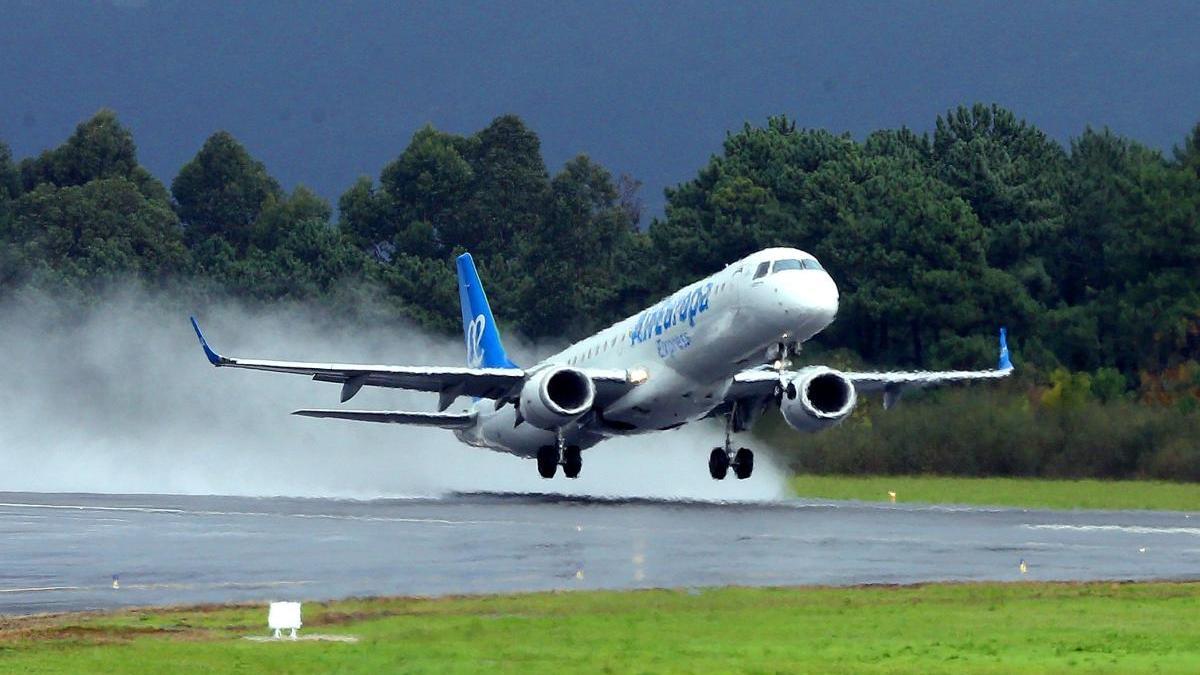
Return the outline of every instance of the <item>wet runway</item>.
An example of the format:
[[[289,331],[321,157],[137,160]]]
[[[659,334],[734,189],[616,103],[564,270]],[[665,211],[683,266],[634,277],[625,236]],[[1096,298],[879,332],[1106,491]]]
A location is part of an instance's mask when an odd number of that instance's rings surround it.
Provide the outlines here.
[[[1200,513],[1064,512],[884,505],[803,500],[748,504],[686,503],[636,500],[602,501],[541,495],[460,495],[442,499],[356,501],[308,499],[0,493],[0,613],[12,614],[158,604],[281,599],[313,600],[358,595],[429,595],[552,589],[821,584],[906,583],[941,580],[997,580],[1200,579]]]

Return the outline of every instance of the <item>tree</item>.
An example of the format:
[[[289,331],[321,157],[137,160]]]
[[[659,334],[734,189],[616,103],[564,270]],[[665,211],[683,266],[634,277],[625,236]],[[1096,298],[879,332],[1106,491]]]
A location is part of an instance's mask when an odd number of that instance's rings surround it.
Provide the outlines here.
[[[12,160],[11,151],[7,144],[0,142],[0,209],[19,196],[21,192],[21,183],[20,174]]]
[[[249,240],[255,246],[263,250],[274,250],[286,239],[292,230],[309,221],[320,223],[327,228],[332,214],[330,204],[304,186],[298,186],[291,195],[269,195],[263,203],[258,217],[253,224]]]
[[[276,244],[267,250],[252,246],[243,257],[231,263],[226,271],[227,283],[232,290],[242,295],[271,300],[285,299],[308,300],[320,298],[331,293],[338,284],[356,281],[364,273],[364,256],[330,224],[327,218],[308,217],[295,221],[291,221],[278,230]]]
[[[1155,372],[1200,354],[1200,283],[1193,272],[1200,263],[1200,176],[1180,165],[1168,163],[1161,154],[1106,131],[1087,130],[1073,142],[1065,197],[1068,208],[1062,238],[1054,258],[1064,300],[1072,309],[1056,313],[1072,312],[1094,328],[1097,344],[1094,350],[1075,350],[1067,365],[1077,369],[1090,369],[1113,364],[1130,376],[1143,369]],[[1055,333],[1052,338],[1057,343],[1064,336]]]
[[[961,336],[991,330],[985,303],[990,297],[981,292],[986,271],[983,230],[971,209],[947,186],[904,161],[891,158],[874,158],[856,166],[861,173],[856,181],[850,168],[829,164],[822,172],[842,173],[849,195],[843,199],[853,206],[827,225],[825,237],[814,248],[830,267],[844,293],[844,323],[835,338],[877,361],[927,365],[934,342],[945,336]]]
[[[250,244],[254,235],[254,226],[268,198],[281,199],[284,193],[278,183],[268,174],[264,165],[252,157],[228,132],[220,131],[209,137],[195,157],[183,167],[172,183],[171,192],[178,206],[178,212],[193,243],[209,236],[221,236],[240,249]]]
[[[369,178],[362,178],[339,199],[340,225],[351,241],[381,264],[377,275],[390,292],[404,299],[401,311],[427,325],[446,326],[458,323],[445,318],[457,315],[453,257],[466,249],[472,252],[482,275],[487,279],[491,302],[506,309],[505,317],[516,317],[516,327],[531,335],[543,335],[552,325],[521,310],[530,293],[532,269],[562,278],[562,271],[543,269],[545,264],[535,253],[545,249],[549,240],[540,232],[553,210],[552,190],[537,136],[516,116],[508,115],[499,118],[469,138],[443,132],[427,126],[417,131],[403,152],[382,170],[377,188]],[[614,194],[608,174],[608,194]],[[439,288],[445,284],[450,295]]]
[[[653,222],[648,230],[654,246],[656,285],[664,291],[718,270],[728,263],[764,247],[781,245],[811,247],[821,239],[816,230],[833,219],[848,205],[842,201],[849,195],[839,186],[819,182],[833,176],[813,177],[824,164],[856,155],[860,149],[849,136],[838,136],[822,130],[796,130],[794,123],[783,117],[772,117],[764,129],[746,124],[741,132],[726,137],[723,155],[713,157],[694,180],[667,191],[666,219]]]
[[[459,306],[458,286],[452,264],[446,261],[426,258],[399,252],[386,264],[378,269],[378,279],[390,298],[396,298],[399,312],[404,316],[429,329],[448,334],[461,330],[461,312]],[[494,298],[493,290],[497,287],[494,276],[480,269],[486,284],[490,298]],[[502,309],[493,301],[498,320],[507,321],[511,306],[506,306]]]
[[[1200,123],[1197,123],[1185,139],[1182,145],[1174,148],[1174,155],[1176,163],[1182,168],[1190,171],[1200,178]]]
[[[8,288],[14,285],[24,271],[24,267],[19,252],[10,243],[13,239],[11,228],[12,211],[11,204],[21,194],[20,174],[12,162],[11,153],[7,145],[0,141],[0,296]]]
[[[509,250],[524,235],[537,229],[541,224],[550,193],[549,176],[540,152],[540,139],[516,115],[506,115],[497,118],[474,136],[470,145],[470,162],[474,176],[472,194],[465,206],[460,228],[454,232],[442,232],[442,242],[448,246],[459,246],[490,256]]]
[[[987,235],[987,254],[989,265],[1015,274],[1033,297],[1044,303],[1052,303],[1056,295],[1053,281],[1044,271],[1047,249],[1056,239],[1063,220],[1062,193],[1066,157],[1064,150],[1043,132],[999,106],[978,104],[968,108],[961,106],[937,118],[932,147],[934,173],[971,205]]]
[[[377,189],[369,177],[362,176],[338,200],[339,228],[352,243],[378,260],[388,260],[394,252],[394,239],[396,234],[395,215],[396,207],[390,194],[384,190]]]
[[[79,124],[65,144],[22,162],[20,168],[24,191],[32,190],[39,184],[48,183],[59,187],[80,186],[93,180],[122,177],[132,181],[148,199],[167,202],[167,193],[162,184],[138,164],[135,145],[131,132],[121,124],[112,110],[102,109],[91,118]]]
[[[415,133],[409,145],[397,159],[386,166],[381,174],[380,183],[392,206],[390,212],[384,214],[387,224],[375,228],[388,236],[385,240],[411,254],[443,256],[456,246],[477,250],[482,243],[478,232],[481,224],[472,221],[466,214],[467,206],[476,189],[474,170],[468,160],[475,142],[461,137],[437,131],[429,125]],[[431,239],[424,239],[409,231],[415,223],[421,223],[420,230],[431,235]],[[398,243],[395,238],[404,235]]]
[[[123,177],[92,180],[81,186],[58,187],[42,183],[16,201],[12,238],[30,272],[46,282],[86,289],[130,274],[154,283],[187,271],[188,257],[182,242],[177,218],[167,204],[147,198],[132,181]]]
[[[523,252],[527,277],[537,282],[525,284],[522,294],[523,322],[533,336],[560,335],[583,335],[601,328],[628,308],[627,295],[632,292],[629,268],[633,266],[629,256],[631,240],[638,235],[609,172],[581,154],[570,161],[552,181],[550,205],[541,227],[529,234]]]

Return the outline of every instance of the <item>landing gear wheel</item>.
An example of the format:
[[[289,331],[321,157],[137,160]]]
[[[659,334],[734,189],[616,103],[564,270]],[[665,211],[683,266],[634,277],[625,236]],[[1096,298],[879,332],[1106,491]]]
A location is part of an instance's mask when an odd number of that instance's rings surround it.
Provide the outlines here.
[[[754,455],[752,451],[746,448],[740,448],[737,452],[734,459],[733,466],[735,474],[738,479],[745,479],[750,477],[753,471],[754,463]]]
[[[563,467],[564,475],[568,478],[574,479],[578,477],[582,467],[581,447],[572,445],[566,447],[563,454]]]
[[[558,449],[553,446],[543,446],[539,448],[537,455],[537,465],[540,476],[545,479],[549,479],[554,477],[558,466]]]
[[[711,477],[715,480],[722,480],[726,477],[730,465],[729,456],[723,448],[714,448],[711,453],[708,465]]]

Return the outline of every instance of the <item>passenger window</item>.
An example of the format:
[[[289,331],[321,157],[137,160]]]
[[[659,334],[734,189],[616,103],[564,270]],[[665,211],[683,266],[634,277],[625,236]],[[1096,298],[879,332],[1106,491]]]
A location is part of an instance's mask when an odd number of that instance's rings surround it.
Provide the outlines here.
[[[804,266],[800,260],[796,259],[786,259],[782,260],[779,260],[774,263],[773,273],[785,270],[797,270],[804,269]]]
[[[762,262],[758,267],[754,275],[753,279],[758,279],[766,275],[770,267],[770,262]]]

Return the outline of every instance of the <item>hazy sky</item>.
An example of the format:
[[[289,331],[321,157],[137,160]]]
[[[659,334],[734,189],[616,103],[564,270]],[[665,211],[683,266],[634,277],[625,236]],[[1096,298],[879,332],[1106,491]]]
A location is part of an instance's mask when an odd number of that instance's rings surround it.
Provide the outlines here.
[[[469,134],[504,112],[520,114],[540,136],[551,172],[576,153],[587,153],[612,170],[644,180],[644,199],[653,213],[662,209],[662,188],[691,178],[719,147],[726,131],[784,112],[804,126],[862,135],[874,129],[904,125],[929,131],[936,115],[959,103],[1000,102],[1064,142],[1090,125],[1108,127],[1158,148],[1169,149],[1200,119],[1200,3],[979,3],[603,2],[391,3],[55,2],[0,0],[0,136],[20,158],[61,143],[77,123],[104,106],[113,108],[135,134],[142,162],[167,183],[215,129],[232,131],[288,188],[302,182],[333,201],[360,174],[374,175],[403,149],[414,130],[424,124]]]

